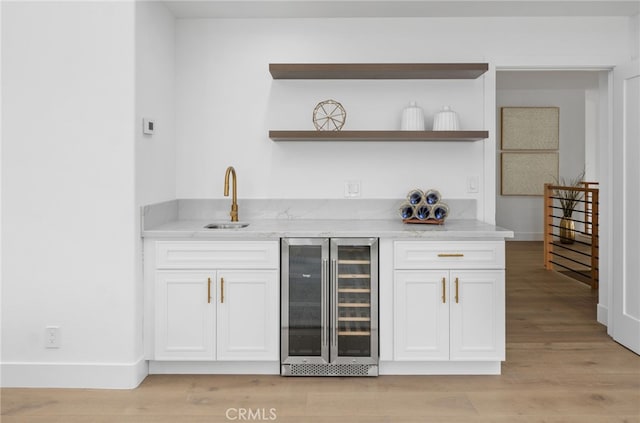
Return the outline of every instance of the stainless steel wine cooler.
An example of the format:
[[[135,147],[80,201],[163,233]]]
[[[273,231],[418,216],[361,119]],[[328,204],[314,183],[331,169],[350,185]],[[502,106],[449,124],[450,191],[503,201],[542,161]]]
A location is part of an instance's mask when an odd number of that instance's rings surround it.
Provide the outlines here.
[[[374,238],[289,238],[282,240],[281,333],[281,374],[288,376],[378,376],[378,240]]]

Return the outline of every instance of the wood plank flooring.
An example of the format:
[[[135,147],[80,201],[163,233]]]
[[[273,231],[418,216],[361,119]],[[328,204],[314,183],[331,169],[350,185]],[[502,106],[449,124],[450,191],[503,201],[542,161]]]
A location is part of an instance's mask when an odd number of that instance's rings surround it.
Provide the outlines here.
[[[640,422],[640,357],[614,342],[607,336],[605,328],[596,322],[597,293],[582,283],[542,269],[542,244],[538,242],[509,242],[507,249],[507,357],[501,376],[383,376],[376,378],[282,378],[278,376],[149,376],[138,389],[127,391],[60,389],[1,389],[1,423],[78,423],[82,422],[155,423],[176,422],[211,423],[250,420],[246,414],[242,420],[233,409],[248,408],[264,421],[307,423],[331,422],[404,423],[422,422],[569,423]],[[276,420],[269,412],[273,407]]]

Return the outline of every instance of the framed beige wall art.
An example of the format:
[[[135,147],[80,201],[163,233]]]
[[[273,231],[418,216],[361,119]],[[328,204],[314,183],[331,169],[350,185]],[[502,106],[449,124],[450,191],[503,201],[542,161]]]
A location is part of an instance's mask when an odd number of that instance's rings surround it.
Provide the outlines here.
[[[503,152],[501,155],[501,195],[508,195],[531,196],[542,196],[544,193],[544,184],[557,182],[558,175],[559,161],[557,152]]]
[[[501,107],[501,141],[503,150],[557,150],[559,146],[559,107]]]

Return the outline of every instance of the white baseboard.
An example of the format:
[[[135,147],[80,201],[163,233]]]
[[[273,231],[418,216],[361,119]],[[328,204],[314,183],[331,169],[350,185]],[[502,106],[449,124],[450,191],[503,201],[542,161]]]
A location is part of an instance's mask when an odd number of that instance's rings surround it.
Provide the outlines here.
[[[132,389],[137,387],[145,378],[148,374],[148,363],[142,357],[134,363],[43,363],[21,362],[5,362],[1,364],[0,386],[4,388],[12,387],[17,388],[79,388],[102,389]]]
[[[521,241],[542,241],[544,240],[543,233],[531,232],[514,232],[514,238],[508,240]]]
[[[149,361],[149,374],[271,374],[276,375],[280,374],[280,361],[259,362],[245,361],[236,362],[214,361]]]
[[[608,308],[602,304],[598,304],[597,307],[597,321],[603,325],[607,327],[608,327]]]
[[[501,361],[496,361],[457,362],[451,361],[418,362],[412,361],[403,362],[397,361],[381,361],[379,364],[379,374],[382,375],[501,375]]]

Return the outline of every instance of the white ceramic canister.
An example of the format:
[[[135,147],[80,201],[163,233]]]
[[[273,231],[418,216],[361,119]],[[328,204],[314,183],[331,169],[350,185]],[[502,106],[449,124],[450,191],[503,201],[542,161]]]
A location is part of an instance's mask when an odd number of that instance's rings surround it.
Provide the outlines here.
[[[410,105],[403,110],[401,124],[401,130],[424,130],[425,126],[424,113],[422,108],[418,107],[416,102],[411,102]]]
[[[443,106],[442,110],[435,115],[433,123],[433,131],[448,131],[459,130],[459,121],[457,113],[448,106]]]

